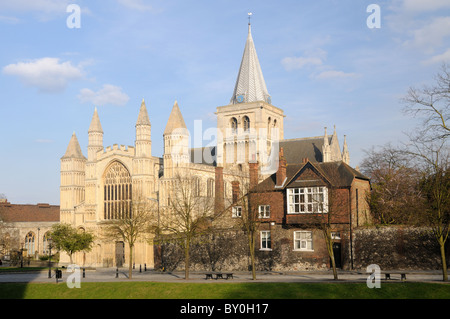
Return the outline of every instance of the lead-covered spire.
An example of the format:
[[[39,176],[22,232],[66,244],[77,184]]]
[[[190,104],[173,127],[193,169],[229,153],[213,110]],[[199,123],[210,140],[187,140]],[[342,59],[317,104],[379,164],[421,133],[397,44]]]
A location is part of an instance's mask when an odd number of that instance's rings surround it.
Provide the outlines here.
[[[256,51],[251,32],[251,25],[249,22],[248,27],[248,35],[239,71],[234,90],[230,103],[231,104],[250,102],[263,101],[271,104],[271,99],[267,89]]]

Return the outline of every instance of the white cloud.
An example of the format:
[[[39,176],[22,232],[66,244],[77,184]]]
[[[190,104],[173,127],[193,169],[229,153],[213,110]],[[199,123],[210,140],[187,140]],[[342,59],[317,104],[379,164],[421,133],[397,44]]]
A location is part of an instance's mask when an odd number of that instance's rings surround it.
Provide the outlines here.
[[[404,0],[402,5],[403,9],[408,11],[411,12],[424,12],[433,11],[441,9],[450,8],[450,2],[447,0],[425,0],[427,1],[421,0]]]
[[[9,75],[17,76],[25,85],[38,88],[40,92],[54,93],[63,91],[67,86],[70,81],[77,80],[81,78],[83,74],[81,67],[73,66],[70,61],[60,63],[58,58],[45,57],[45,58],[38,59],[26,62],[19,62],[15,64],[9,64],[3,68],[3,73]]]
[[[444,53],[436,55],[425,61],[422,63],[427,65],[429,64],[433,64],[445,62],[449,63],[450,61],[450,49],[447,49]]]
[[[122,5],[131,9],[133,9],[141,11],[150,11],[154,8],[151,6],[146,4],[141,0],[118,0],[118,3],[122,4]]]
[[[97,106],[110,105],[124,106],[129,100],[129,96],[125,93],[124,93],[120,87],[109,84],[105,84],[101,89],[95,92],[90,89],[86,88],[82,89],[78,97],[83,104],[87,102]]]
[[[321,66],[326,58],[326,51],[319,49],[313,50],[315,51],[305,53],[305,56],[295,57],[287,57],[283,58],[281,62],[284,68],[288,71],[294,70],[296,69],[300,69],[306,66]]]
[[[359,75],[355,73],[348,73],[341,71],[331,70],[327,70],[329,71],[323,71],[318,74],[313,76],[316,79],[324,79],[343,78],[351,78],[356,77]]]
[[[281,62],[285,69],[288,71],[296,69],[300,69],[307,65],[322,65],[323,61],[320,58],[316,57],[286,57]]]
[[[20,22],[20,19],[16,18],[17,17],[5,16],[0,16],[0,22],[3,22],[9,24],[16,24]]]
[[[432,21],[421,28],[417,29],[413,32],[413,42],[414,46],[421,48],[427,52],[433,52],[435,48],[441,46],[445,37],[450,37],[450,17],[435,17]]]
[[[20,12],[28,12],[32,11],[39,12],[51,13],[60,12],[65,14],[65,10],[68,4],[69,4],[69,0],[13,0],[15,1],[7,0],[0,0],[0,11],[10,10]]]

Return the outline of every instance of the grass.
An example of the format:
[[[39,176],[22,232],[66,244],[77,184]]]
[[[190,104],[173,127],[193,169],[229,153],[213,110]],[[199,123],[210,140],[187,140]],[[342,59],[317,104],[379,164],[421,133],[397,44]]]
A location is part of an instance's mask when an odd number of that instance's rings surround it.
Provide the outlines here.
[[[40,283],[25,284],[19,283],[0,283],[0,299],[7,299],[450,299],[450,285],[437,283],[383,283],[380,289],[369,289],[364,283],[224,283],[218,284],[182,283],[130,282],[105,282],[99,283],[87,282],[82,284],[80,289],[75,288],[69,289],[65,283],[54,284]]]

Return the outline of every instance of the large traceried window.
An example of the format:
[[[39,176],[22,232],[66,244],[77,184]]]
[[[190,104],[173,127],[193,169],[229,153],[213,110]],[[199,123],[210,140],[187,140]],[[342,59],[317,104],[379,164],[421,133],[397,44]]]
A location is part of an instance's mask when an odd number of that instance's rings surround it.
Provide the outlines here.
[[[288,205],[287,204],[288,214],[307,213],[327,213],[328,209],[328,193],[326,187],[306,187],[302,188],[292,188],[287,190],[287,199]]]
[[[131,217],[132,193],[132,182],[130,174],[123,164],[115,161],[107,170],[104,177],[104,219],[122,219]]]

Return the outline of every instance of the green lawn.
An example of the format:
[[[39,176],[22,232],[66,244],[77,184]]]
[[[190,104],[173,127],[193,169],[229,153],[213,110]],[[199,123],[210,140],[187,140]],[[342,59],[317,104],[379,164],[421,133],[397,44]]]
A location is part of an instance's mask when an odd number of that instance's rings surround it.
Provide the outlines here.
[[[218,284],[210,283],[206,284],[196,283],[165,283],[143,282],[106,282],[98,283],[88,282],[81,284],[81,288],[75,288],[69,289],[65,283],[53,284],[35,283],[31,284],[9,283],[0,283],[0,298],[17,299],[159,299],[312,299],[380,299],[450,299],[450,285],[437,283],[383,283],[379,289],[369,289],[364,283],[222,283]]]

